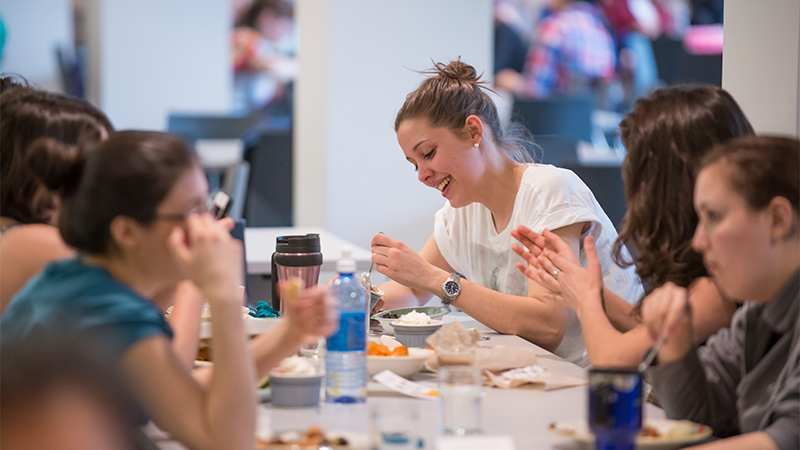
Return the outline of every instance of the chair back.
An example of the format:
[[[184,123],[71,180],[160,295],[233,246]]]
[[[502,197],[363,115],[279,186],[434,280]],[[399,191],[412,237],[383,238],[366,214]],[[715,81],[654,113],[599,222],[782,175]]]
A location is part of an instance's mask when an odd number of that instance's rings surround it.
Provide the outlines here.
[[[243,263],[244,273],[243,286],[245,286],[245,292],[246,296],[245,303],[246,307],[248,301],[249,303],[250,293],[248,278],[247,265],[246,251],[245,240],[245,236],[244,232],[246,227],[246,219],[239,219],[234,221],[235,225],[231,231],[231,235],[235,238],[241,241],[243,245]]]
[[[584,165],[576,161],[567,161],[562,164],[563,167],[572,170],[587,185],[594,195],[596,199],[614,225],[618,232],[627,209],[624,186],[621,175],[621,167],[616,165],[612,166]]]
[[[535,143],[541,147],[543,155],[535,155],[540,162],[558,165],[563,161],[577,159],[577,141],[583,141],[592,142],[592,114],[596,100],[593,93],[579,95],[555,96],[544,99],[515,99],[512,115],[512,120],[518,122],[528,130],[532,136]]]

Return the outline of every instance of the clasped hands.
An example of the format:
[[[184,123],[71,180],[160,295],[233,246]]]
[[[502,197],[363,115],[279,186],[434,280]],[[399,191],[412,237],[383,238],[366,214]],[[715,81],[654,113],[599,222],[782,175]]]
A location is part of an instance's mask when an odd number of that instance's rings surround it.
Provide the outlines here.
[[[564,303],[578,313],[583,302],[593,298],[599,301],[603,287],[602,270],[596,252],[594,239],[590,236],[585,239],[584,247],[587,258],[587,268],[582,267],[578,258],[569,245],[558,235],[547,229],[540,234],[524,226],[519,226],[516,230],[512,230],[510,234],[526,248],[514,244],[511,249],[529,264],[517,263],[517,268],[530,279],[548,290],[542,296]]]

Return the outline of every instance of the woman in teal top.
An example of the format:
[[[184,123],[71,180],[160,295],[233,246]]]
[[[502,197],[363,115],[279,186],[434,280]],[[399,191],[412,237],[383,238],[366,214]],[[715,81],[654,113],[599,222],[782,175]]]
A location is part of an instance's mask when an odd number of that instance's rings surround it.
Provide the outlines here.
[[[57,329],[68,339],[73,334],[88,335],[117,356],[118,366],[138,403],[161,429],[191,449],[252,449],[255,442],[255,382],[308,338],[331,334],[337,326],[333,303],[320,287],[302,292],[296,302],[287,303],[287,318],[269,332],[247,342],[242,315],[242,298],[238,286],[243,276],[242,245],[229,234],[230,221],[216,221],[205,210],[208,186],[196,156],[181,138],[164,133],[129,131],[112,133],[108,139],[88,151],[76,150],[74,165],[45,173],[63,187],[59,229],[66,244],[80,251],[77,258],[51,264],[19,293],[0,320],[1,341],[25,339],[40,328]],[[186,370],[170,344],[171,332],[163,317],[162,293],[173,289],[184,279],[193,280],[213,310],[212,335],[213,369],[192,373]],[[33,150],[41,159],[65,150],[52,140]]]

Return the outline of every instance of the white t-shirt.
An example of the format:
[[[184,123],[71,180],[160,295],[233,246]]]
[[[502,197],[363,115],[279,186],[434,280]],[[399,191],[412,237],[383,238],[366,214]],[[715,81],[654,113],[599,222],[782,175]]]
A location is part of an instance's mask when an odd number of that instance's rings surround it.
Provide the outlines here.
[[[590,228],[581,235],[581,241],[590,234],[595,239],[605,287],[633,304],[643,295],[643,289],[633,267],[621,268],[615,264],[611,255],[617,232],[589,189],[572,171],[547,165],[530,165],[524,173],[509,224],[503,232],[496,232],[490,211],[483,204],[475,203],[456,209],[448,203],[436,213],[434,237],[441,254],[452,268],[472,282],[503,293],[527,297],[527,279],[516,267],[516,263],[525,261],[511,250],[512,243],[518,243],[509,232],[522,224],[539,233],[545,228],[552,230],[582,222],[590,222]],[[555,353],[565,359],[584,367],[589,365],[581,328],[577,316],[573,312],[566,333]],[[585,252],[581,243],[579,259],[583,267],[587,265]]]

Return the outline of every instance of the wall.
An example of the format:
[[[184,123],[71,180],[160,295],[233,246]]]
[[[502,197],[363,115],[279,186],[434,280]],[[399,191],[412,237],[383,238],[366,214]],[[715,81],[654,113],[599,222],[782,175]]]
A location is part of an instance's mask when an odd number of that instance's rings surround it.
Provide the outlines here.
[[[117,128],[165,129],[169,112],[223,113],[230,110],[232,99],[232,74],[229,44],[232,22],[230,0],[136,0],[88,0],[87,22],[90,29],[86,33],[90,44],[89,61],[88,98],[104,110]]]
[[[380,230],[419,251],[432,233],[434,214],[445,202],[440,193],[422,184],[397,143],[393,127],[395,115],[409,93],[415,89],[425,76],[414,71],[430,68],[432,60],[445,62],[460,56],[480,72],[492,73],[492,0],[297,0],[297,17],[300,35],[299,60],[300,68],[295,90],[295,143],[294,192],[295,226],[320,226],[362,247],[369,248],[371,236]]]
[[[800,134],[800,0],[775,0],[763,1],[741,0],[726,0],[724,18],[723,85],[740,105],[758,133]]]
[[[7,33],[0,71],[17,74],[25,77],[32,85],[51,91],[62,92],[62,88],[55,50],[58,45],[72,47],[73,37],[72,12],[72,0],[3,0],[0,4],[0,9]]]

